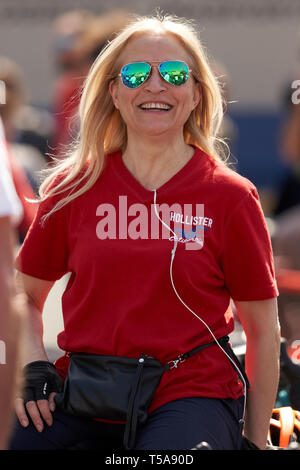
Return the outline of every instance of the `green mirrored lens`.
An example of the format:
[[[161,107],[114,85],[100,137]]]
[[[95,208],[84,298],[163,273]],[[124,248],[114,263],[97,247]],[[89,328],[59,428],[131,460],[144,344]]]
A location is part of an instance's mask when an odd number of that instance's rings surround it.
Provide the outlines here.
[[[150,73],[151,68],[149,64],[144,62],[138,62],[134,63],[128,64],[122,68],[121,73],[121,77],[124,85],[130,88],[136,88],[140,86],[148,77]]]
[[[165,80],[170,84],[178,86],[182,85],[187,82],[189,73],[188,67],[186,63],[179,61],[167,61],[159,64],[159,69],[160,73]]]

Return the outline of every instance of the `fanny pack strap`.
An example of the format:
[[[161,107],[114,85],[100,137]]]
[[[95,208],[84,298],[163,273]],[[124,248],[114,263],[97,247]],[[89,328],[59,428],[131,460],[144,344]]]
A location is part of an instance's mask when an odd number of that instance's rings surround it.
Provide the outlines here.
[[[132,388],[131,394],[129,400],[127,417],[124,434],[124,445],[126,449],[131,449],[135,442],[135,439],[138,422],[138,399],[135,399],[138,397],[139,391],[143,370],[144,363],[143,354],[138,363],[134,384]],[[191,350],[186,353],[179,355],[176,359],[168,361],[168,362],[165,366],[166,370],[170,369],[177,368],[179,364],[183,362],[190,357],[209,346],[216,344],[216,340],[199,346]],[[229,336],[225,336],[218,339],[218,343],[222,345],[226,344],[229,340]]]
[[[124,438],[123,442],[126,449],[130,449],[134,446],[137,427],[138,425],[138,414],[139,410],[138,405],[139,402],[138,397],[140,386],[142,376],[144,367],[144,359],[145,355],[143,353],[139,360],[134,383],[132,389],[129,400],[128,407],[127,416],[124,434]],[[169,368],[166,364],[165,369],[166,370]]]
[[[183,362],[188,358],[209,346],[216,344],[216,340],[208,343],[199,346],[186,353],[180,355],[175,359],[168,361],[169,367],[170,369],[177,368],[179,364]],[[223,345],[227,344],[229,340],[229,336],[227,335],[220,338],[218,341],[219,344]]]
[[[136,431],[137,427],[138,417],[138,400],[136,400],[137,395],[139,390],[139,387],[143,370],[144,361],[143,356],[139,359],[138,368],[137,366],[135,381],[131,393],[128,406],[127,420],[126,421],[124,436],[124,445],[126,449],[130,449],[133,444],[134,444]]]
[[[245,381],[247,389],[251,387],[246,373],[240,361],[229,344],[229,335],[221,337],[218,342],[222,347],[223,345],[225,351],[236,364]],[[205,344],[195,348],[189,352],[181,355],[175,360],[169,362],[177,363],[170,368],[177,367],[178,363],[183,362],[187,358],[200,351],[208,346],[212,345],[217,342],[213,340],[213,342]],[[235,369],[233,364],[231,363],[232,367]]]

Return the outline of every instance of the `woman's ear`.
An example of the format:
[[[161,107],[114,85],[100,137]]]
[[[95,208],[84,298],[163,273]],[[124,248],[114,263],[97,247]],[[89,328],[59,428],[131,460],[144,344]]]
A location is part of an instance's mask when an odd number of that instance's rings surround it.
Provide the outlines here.
[[[117,86],[114,79],[109,82],[109,91],[113,101],[114,105],[116,109],[120,109],[118,107],[118,101]]]

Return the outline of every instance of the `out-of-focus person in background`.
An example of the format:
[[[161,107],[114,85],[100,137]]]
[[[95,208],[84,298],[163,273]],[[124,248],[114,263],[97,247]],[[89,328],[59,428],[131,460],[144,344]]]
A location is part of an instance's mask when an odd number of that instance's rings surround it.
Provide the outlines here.
[[[18,142],[18,126],[17,122],[25,102],[25,94],[22,73],[20,67],[13,61],[6,57],[0,57],[0,79],[5,83],[6,93],[5,103],[0,104],[0,116],[2,120],[4,129],[6,152],[15,188],[23,207],[23,215],[17,227],[19,238],[23,240],[36,213],[36,205],[28,202],[28,199],[35,199],[35,192],[38,182],[37,173],[45,166],[46,161],[40,152],[32,145]]]
[[[294,93],[291,81],[290,88],[286,94],[286,115],[280,132],[279,143],[280,156],[283,160],[290,168],[290,173],[282,182],[276,207],[274,213],[278,215],[300,204],[300,104],[293,99]],[[300,69],[298,75],[300,79]]]
[[[53,24],[53,39],[54,63],[59,75],[54,86],[53,108],[54,122],[54,133],[50,151],[57,157],[64,155],[66,146],[73,141],[77,131],[77,113],[82,87],[91,66],[97,56],[109,40],[128,23],[128,12],[121,10],[111,10],[105,14],[98,16],[87,10],[71,10],[57,17]]]
[[[300,113],[299,90],[294,88],[293,82],[300,79],[300,69],[298,62],[290,76],[290,80],[284,88],[283,99],[283,121],[280,128],[278,138],[279,155],[290,171],[282,180],[275,203],[272,219],[272,242],[275,258],[276,276],[280,294],[278,303],[282,337],[287,341],[287,352],[296,340],[298,343],[300,336],[300,252],[299,248],[300,236]],[[297,379],[297,389],[299,394],[300,386],[299,373]],[[298,43],[300,47],[300,30],[299,28]],[[291,404],[296,408],[296,402]]]
[[[9,438],[12,422],[14,400],[16,388],[18,385],[18,368],[20,349],[20,330],[22,317],[21,312],[24,308],[21,303],[20,298],[16,296],[16,292],[14,280],[13,261],[13,255],[15,239],[14,228],[18,223],[22,217],[23,209],[15,190],[8,165],[6,147],[4,139],[4,132],[0,119],[0,451],[5,449]]]
[[[300,232],[300,113],[299,90],[295,89],[293,83],[300,79],[300,70],[299,63],[297,63],[289,81],[284,90],[283,109],[283,121],[279,131],[278,142],[280,157],[290,170],[287,175],[282,180],[274,210],[273,216],[274,222],[273,244],[277,262],[278,269],[300,270],[300,252],[299,248]],[[300,28],[299,30],[298,41],[300,50]]]
[[[300,232],[300,104],[293,100],[292,80],[285,96],[285,115],[279,137],[279,148],[280,156],[290,169],[289,173],[283,180],[279,191],[277,203],[274,209],[274,217],[276,229],[273,238],[274,248],[277,256],[278,264],[280,260],[280,267],[292,269],[300,269],[300,252],[299,248]],[[300,69],[298,74],[300,78]]]
[[[289,167],[290,171],[288,175],[283,178],[274,210],[274,216],[278,216],[299,205],[300,212],[300,113],[299,90],[295,89],[294,84],[297,84],[300,78],[300,67],[298,58],[293,71],[290,74],[290,79],[283,89],[283,121],[279,131],[278,142],[280,158]],[[300,29],[299,27],[298,38],[298,52],[300,56]]]

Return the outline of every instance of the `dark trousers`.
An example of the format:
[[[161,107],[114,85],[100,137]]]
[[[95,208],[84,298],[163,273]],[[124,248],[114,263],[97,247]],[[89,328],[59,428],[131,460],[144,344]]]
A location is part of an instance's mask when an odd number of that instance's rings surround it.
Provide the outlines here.
[[[180,399],[167,403],[150,414],[146,423],[138,429],[135,450],[190,450],[202,441],[208,443],[213,450],[240,450],[242,429],[240,422],[242,416],[243,406],[243,400],[201,398],[197,397]],[[111,424],[67,415],[56,409],[53,414],[53,425],[49,427],[46,423],[43,431],[39,433],[31,423],[27,428],[23,428],[17,421],[10,441],[9,450],[57,450],[61,449],[80,450],[123,450],[123,435],[125,426],[121,424]]]

